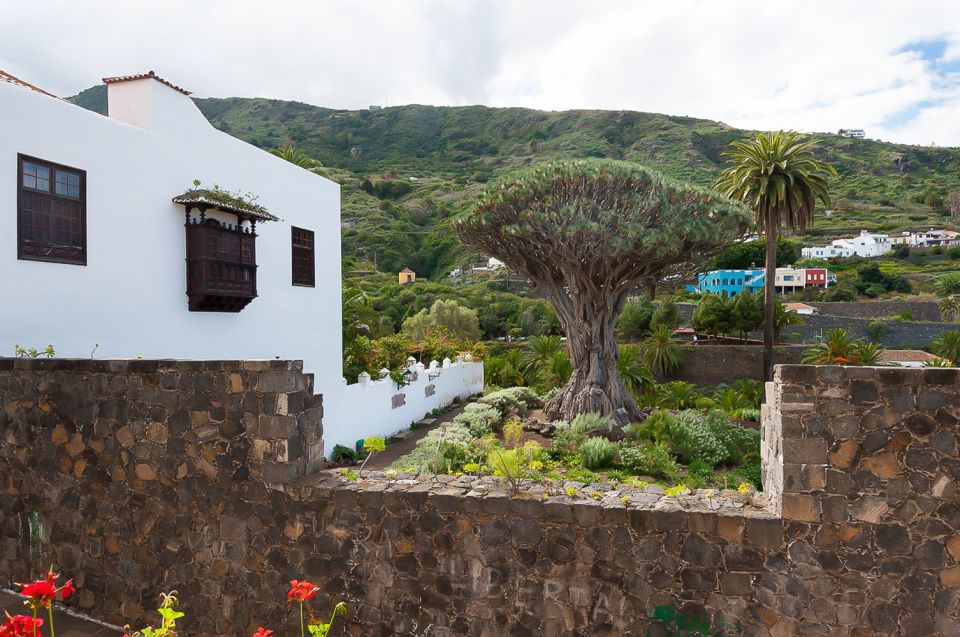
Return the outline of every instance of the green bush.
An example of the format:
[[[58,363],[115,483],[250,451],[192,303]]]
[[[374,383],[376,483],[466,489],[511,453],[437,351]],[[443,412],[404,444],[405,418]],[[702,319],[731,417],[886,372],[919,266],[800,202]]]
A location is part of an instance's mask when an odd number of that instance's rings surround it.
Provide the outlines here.
[[[488,435],[500,424],[502,418],[500,412],[495,408],[489,405],[481,403],[471,403],[467,405],[462,413],[454,417],[453,422],[465,425],[469,430],[473,437],[478,438]]]
[[[447,473],[461,470],[466,462],[475,462],[482,458],[483,454],[479,454],[472,446],[473,437],[466,426],[458,423],[439,427],[428,432],[426,436],[418,441],[413,451],[394,462],[390,467],[399,470],[411,470],[421,473]]]
[[[740,463],[746,458],[759,457],[760,439],[760,432],[757,430],[734,425],[724,413],[715,410],[709,412],[703,417],[709,431],[722,443],[726,456],[726,461]]]
[[[558,421],[553,423],[556,428],[553,439],[553,449],[574,453],[578,451],[587,438],[585,431],[573,427],[570,422],[562,421]]]
[[[670,412],[663,410],[655,410],[641,423],[632,423],[625,428],[625,434],[628,440],[637,442],[644,441],[649,441],[659,444],[668,442],[667,433],[669,425],[673,418]]]
[[[635,475],[645,475],[670,479],[676,478],[679,473],[679,467],[675,460],[666,448],[658,445],[648,443],[638,446],[626,446],[620,449],[620,463],[626,470]]]
[[[700,460],[713,466],[723,463],[728,457],[727,449],[724,443],[711,429],[705,417],[695,411],[688,410],[679,412],[667,423],[667,436],[671,450],[678,455],[682,461],[689,464],[695,460]]]
[[[571,426],[579,431],[586,432],[597,430],[611,431],[615,425],[615,421],[611,418],[603,416],[597,413],[583,413],[576,416],[571,422]]]
[[[580,448],[581,463],[584,468],[594,470],[602,468],[611,465],[617,454],[618,448],[617,444],[601,437],[591,437],[584,442]]]
[[[523,415],[526,411],[530,403],[536,398],[536,394],[530,389],[526,387],[511,387],[492,392],[480,398],[478,402],[482,404],[488,405],[498,410],[501,416],[505,417],[512,413]]]
[[[873,341],[877,342],[881,341],[888,331],[887,321],[880,319],[869,322],[866,327],[866,330],[869,336]]]

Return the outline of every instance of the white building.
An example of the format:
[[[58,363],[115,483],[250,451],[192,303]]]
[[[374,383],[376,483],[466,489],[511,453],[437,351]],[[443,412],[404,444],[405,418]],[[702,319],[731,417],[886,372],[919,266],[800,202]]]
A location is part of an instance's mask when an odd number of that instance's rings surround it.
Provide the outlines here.
[[[109,118],[74,105],[0,72],[0,244],[0,355],[13,355],[14,344],[41,349],[51,344],[62,357],[222,359],[302,359],[325,403],[324,427],[327,446],[365,436],[374,423],[354,421],[343,400],[341,324],[340,205],[338,185],[213,128],[184,90],[151,73],[107,79]],[[419,399],[407,401],[429,411],[438,399],[425,402],[422,387]],[[225,196],[225,191],[254,194],[258,199]]]
[[[863,229],[857,237],[839,239],[832,241],[830,246],[816,247],[806,247],[801,250],[802,258],[823,258],[859,256],[868,258],[880,256],[892,250],[892,243],[888,234],[873,234]]]

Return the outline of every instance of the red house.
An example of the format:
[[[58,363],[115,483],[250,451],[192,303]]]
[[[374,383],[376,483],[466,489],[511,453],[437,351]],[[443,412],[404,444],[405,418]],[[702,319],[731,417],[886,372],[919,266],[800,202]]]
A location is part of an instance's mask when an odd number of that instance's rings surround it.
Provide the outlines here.
[[[827,281],[827,270],[822,268],[807,268],[805,271],[805,287],[815,286],[816,287],[826,287]]]

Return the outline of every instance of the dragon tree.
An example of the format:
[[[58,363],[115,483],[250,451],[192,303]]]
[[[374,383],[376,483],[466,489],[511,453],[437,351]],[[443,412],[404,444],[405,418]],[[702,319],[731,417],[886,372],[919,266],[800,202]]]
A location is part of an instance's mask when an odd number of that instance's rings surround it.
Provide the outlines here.
[[[605,160],[553,162],[516,173],[486,190],[473,211],[457,222],[457,232],[464,243],[495,257],[526,277],[554,308],[566,334],[574,371],[568,383],[544,406],[547,418],[571,419],[579,413],[594,412],[614,417],[620,424],[640,416],[639,408],[618,374],[614,326],[629,294],[637,287],[686,269],[685,264],[702,263],[745,232],[750,223],[750,213],[744,206],[709,191],[673,181],[643,167],[630,163]]]

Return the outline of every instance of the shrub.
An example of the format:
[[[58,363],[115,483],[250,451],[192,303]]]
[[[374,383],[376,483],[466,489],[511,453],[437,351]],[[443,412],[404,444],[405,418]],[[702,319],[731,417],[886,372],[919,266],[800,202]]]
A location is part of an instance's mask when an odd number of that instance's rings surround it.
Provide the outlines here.
[[[747,421],[760,422],[761,418],[761,412],[759,409],[751,408],[745,408],[734,411],[731,415],[735,418]]]
[[[596,430],[611,431],[616,423],[612,418],[606,417],[599,414],[590,412],[577,415],[571,422],[571,426],[576,429],[585,433]]]
[[[742,427],[732,424],[724,413],[717,411],[710,411],[704,417],[708,429],[723,445],[727,460],[738,464],[746,457],[759,456],[760,434],[758,430]]]
[[[460,470],[465,463],[476,460],[477,452],[471,447],[472,437],[469,429],[464,424],[456,423],[439,427],[428,432],[426,436],[417,442],[414,450],[397,460],[390,468],[402,470],[411,470],[422,473],[447,473]]]
[[[885,336],[888,330],[887,322],[881,319],[869,321],[866,327],[866,330],[869,336],[873,341],[878,342],[882,340],[883,336]]]
[[[584,468],[593,470],[602,468],[611,465],[618,451],[618,444],[601,437],[590,437],[581,445],[580,449],[581,463]]]
[[[753,484],[758,490],[762,490],[761,467],[759,460],[748,462],[743,464],[736,469],[735,473]]]
[[[664,447],[648,443],[640,446],[625,446],[620,451],[620,462],[623,467],[632,474],[673,479],[679,474],[679,467],[672,455]]]
[[[480,398],[478,402],[493,407],[498,410],[503,418],[513,412],[522,416],[526,411],[529,404],[536,399],[536,394],[530,389],[526,387],[512,387],[492,392]]]
[[[653,399],[656,406],[669,409],[688,409],[694,407],[697,401],[701,396],[697,387],[691,383],[684,381],[679,380],[666,383],[657,387]]]
[[[706,418],[694,411],[683,411],[676,414],[667,424],[667,435],[671,449],[686,463],[700,460],[712,466],[720,464],[728,458],[727,450],[723,441],[711,430]]]
[[[949,296],[955,294],[960,293],[960,273],[956,272],[944,275],[935,280],[934,285],[935,290],[938,296],[943,297]]]
[[[466,426],[474,438],[479,438],[487,435],[491,433],[495,427],[499,425],[501,420],[501,414],[497,409],[489,405],[481,403],[471,403],[467,405],[462,413],[453,418],[453,422]]]
[[[359,455],[355,450],[345,446],[337,444],[333,449],[330,458],[331,461],[336,462],[347,460],[355,462],[359,460]]]
[[[566,452],[577,452],[585,441],[587,437],[584,431],[574,428],[569,422],[563,421],[558,421],[553,423],[556,428],[553,439],[553,448],[559,450]]]
[[[504,449],[498,446],[491,446],[486,457],[487,464],[496,476],[505,478],[510,484],[514,492],[519,490],[524,479],[535,477],[536,472],[534,464],[543,451],[539,444],[533,441],[527,441],[523,446],[510,449]]]
[[[651,441],[658,444],[668,442],[667,433],[670,421],[674,418],[668,411],[662,410],[655,410],[641,423],[632,423],[625,428],[625,433],[628,440],[635,441]]]

